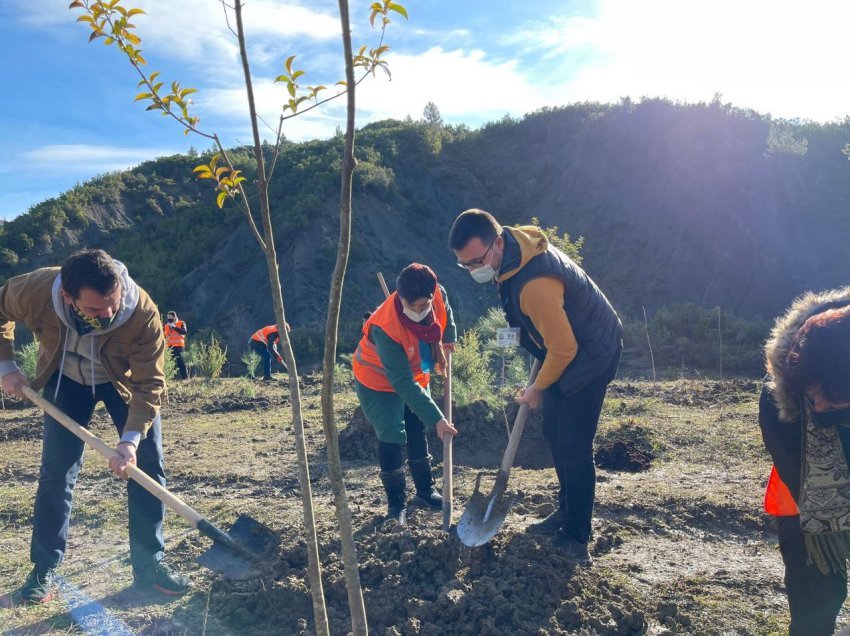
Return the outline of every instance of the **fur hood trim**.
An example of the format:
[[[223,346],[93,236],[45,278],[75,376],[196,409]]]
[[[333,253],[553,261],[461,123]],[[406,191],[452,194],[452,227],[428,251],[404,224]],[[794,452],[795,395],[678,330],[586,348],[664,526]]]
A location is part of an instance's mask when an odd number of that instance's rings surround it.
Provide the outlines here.
[[[774,398],[782,421],[795,421],[800,415],[799,396],[793,394],[786,382],[786,368],[788,351],[797,332],[810,317],[831,309],[850,305],[850,286],[824,292],[808,292],[798,297],[784,314],[777,319],[765,347],[765,354],[767,371],[772,377],[767,384]]]

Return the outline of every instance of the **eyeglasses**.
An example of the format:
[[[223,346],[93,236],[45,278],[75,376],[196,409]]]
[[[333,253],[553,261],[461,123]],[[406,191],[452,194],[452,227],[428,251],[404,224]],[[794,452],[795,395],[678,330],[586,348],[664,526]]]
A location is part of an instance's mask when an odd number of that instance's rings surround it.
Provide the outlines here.
[[[495,243],[495,238],[482,256],[471,261],[465,262],[458,261],[457,264],[460,267],[467,270],[471,269],[475,269],[479,268],[484,265],[484,262]]]

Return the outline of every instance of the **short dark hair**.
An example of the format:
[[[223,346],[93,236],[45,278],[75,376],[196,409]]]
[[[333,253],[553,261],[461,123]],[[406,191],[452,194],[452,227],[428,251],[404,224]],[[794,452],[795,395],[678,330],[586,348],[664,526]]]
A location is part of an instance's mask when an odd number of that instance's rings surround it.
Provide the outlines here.
[[[831,403],[850,403],[850,305],[842,307],[830,309],[810,317],[797,332],[792,340],[787,359],[788,377],[789,386],[796,395],[801,396],[811,389],[819,390]]]
[[[435,292],[437,283],[437,279],[436,275],[431,268],[425,265],[417,263],[412,263],[403,269],[399,275],[396,282],[396,289],[400,297],[410,303],[422,298],[432,298]]]
[[[472,238],[478,238],[485,244],[492,243],[502,232],[502,228],[493,215],[483,210],[473,208],[462,212],[455,221],[450,231],[449,238],[449,245],[452,250],[462,250]]]
[[[91,289],[103,296],[111,294],[121,282],[120,272],[114,260],[104,251],[100,249],[83,249],[71,255],[62,267],[60,273],[63,290],[74,299],[79,298],[80,291],[85,288]]]

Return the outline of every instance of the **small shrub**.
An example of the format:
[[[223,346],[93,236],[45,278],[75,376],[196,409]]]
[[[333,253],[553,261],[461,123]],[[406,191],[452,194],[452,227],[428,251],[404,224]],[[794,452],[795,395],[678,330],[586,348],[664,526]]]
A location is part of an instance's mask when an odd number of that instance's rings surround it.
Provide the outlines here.
[[[169,349],[166,349],[164,357],[164,374],[166,383],[169,383],[177,377],[178,371],[177,365],[175,360]]]
[[[473,402],[482,400],[494,407],[498,402],[498,397],[494,391],[494,378],[489,366],[491,355],[482,346],[478,331],[474,328],[467,331],[459,340],[452,362],[453,379],[452,383],[453,401],[458,406],[465,406]]]
[[[238,379],[238,384],[239,394],[243,397],[253,399],[256,395],[256,390],[254,384],[247,378],[243,377]]]
[[[18,359],[18,365],[26,376],[31,379],[35,377],[36,373],[39,344],[34,341],[27,344],[23,345],[17,355]]]
[[[256,379],[257,370],[261,362],[261,357],[257,352],[249,348],[244,351],[240,359],[246,368],[246,376],[251,379]]]
[[[193,353],[194,365],[200,375],[210,380],[219,378],[227,359],[227,350],[221,348],[217,339],[214,335],[211,334],[209,344],[202,342],[196,342]]]

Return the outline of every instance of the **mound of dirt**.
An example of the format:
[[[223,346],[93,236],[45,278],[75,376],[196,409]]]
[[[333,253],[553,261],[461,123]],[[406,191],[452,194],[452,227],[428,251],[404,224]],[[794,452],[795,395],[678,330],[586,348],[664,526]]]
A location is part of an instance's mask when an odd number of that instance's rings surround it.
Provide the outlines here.
[[[628,420],[610,429],[600,432],[595,441],[595,461],[597,466],[604,469],[616,471],[640,472],[648,470],[657,455],[652,438],[653,434],[651,430],[637,423],[633,420]]]
[[[456,464],[477,468],[495,468],[499,466],[508,441],[508,435],[505,420],[512,426],[519,406],[514,403],[508,405],[503,413],[493,415],[485,402],[477,402],[467,406],[454,408],[454,423],[459,432],[453,442],[453,459]],[[365,418],[362,410],[359,406],[354,412],[346,428],[339,432],[339,443],[341,459],[351,461],[372,461],[376,459],[377,438],[372,427]],[[551,456],[542,431],[542,415],[539,411],[530,411],[515,459],[514,466],[532,469],[552,467]],[[430,451],[436,462],[442,460],[442,443],[432,431],[428,436]]]
[[[632,635],[646,632],[645,611],[628,592],[602,574],[570,565],[556,547],[546,539],[525,534],[501,535],[488,546],[469,550],[455,538],[411,524],[403,528],[392,522],[361,531],[357,548],[370,633],[394,635],[564,634],[580,628],[599,635]],[[312,627],[310,597],[304,583],[304,546],[297,543],[284,552],[279,572],[274,581],[237,583],[225,581],[216,584],[210,596],[209,612],[236,633],[305,633]],[[322,565],[331,633],[346,633],[351,629],[341,561],[334,555]]]

